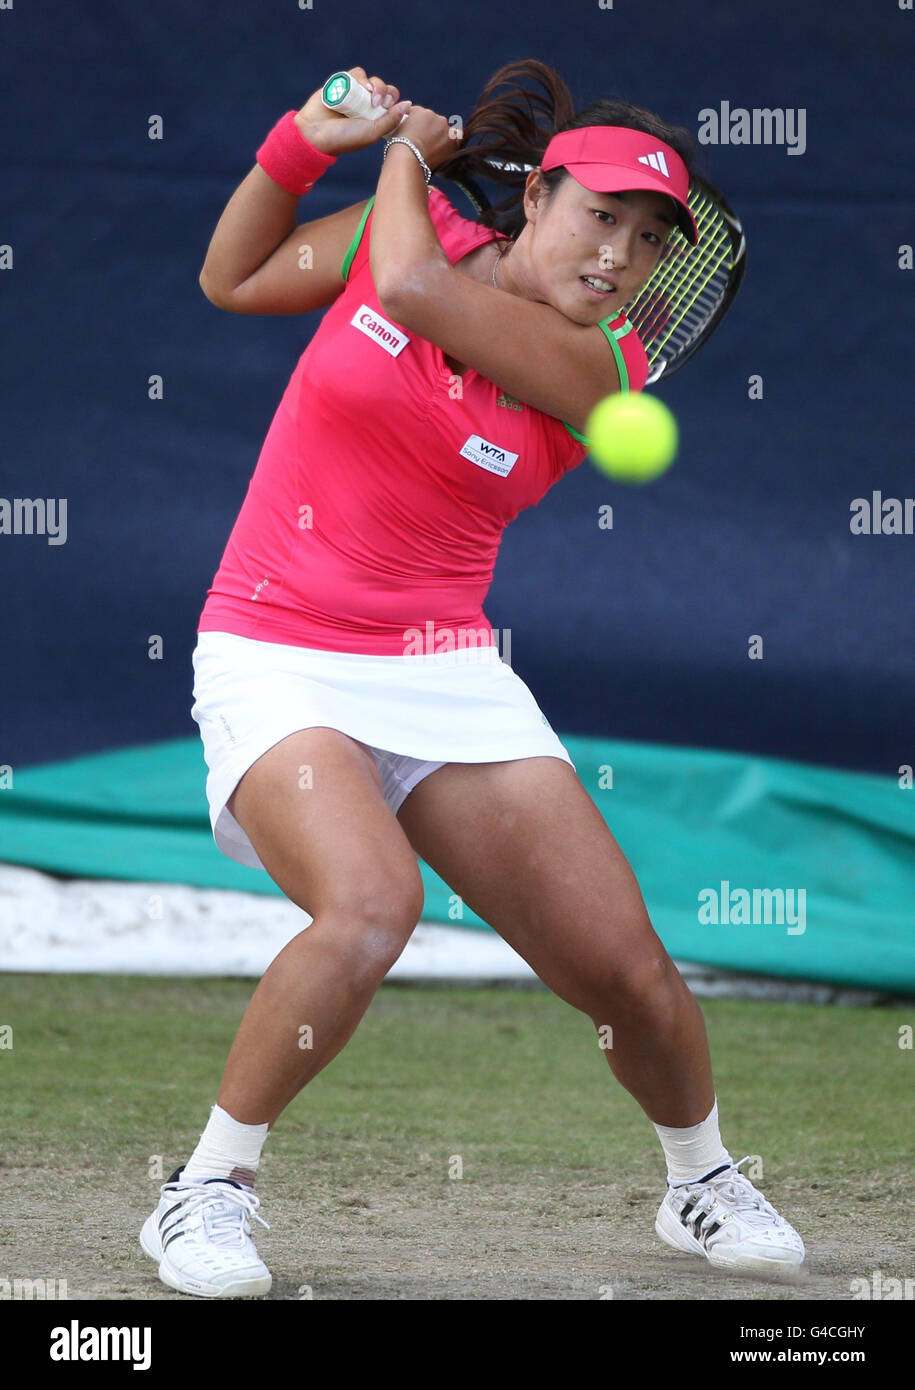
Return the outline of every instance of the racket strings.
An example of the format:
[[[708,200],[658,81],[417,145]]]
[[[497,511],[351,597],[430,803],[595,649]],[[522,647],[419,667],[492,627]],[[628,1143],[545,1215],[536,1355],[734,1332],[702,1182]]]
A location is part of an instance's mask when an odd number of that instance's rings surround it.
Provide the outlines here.
[[[663,336],[656,339],[652,346],[655,356],[668,345],[675,332],[679,332],[681,340],[700,328],[705,322],[727,280],[730,264],[727,258],[729,239],[725,238],[715,247],[710,249],[702,266],[688,266],[677,286],[674,304],[675,315]],[[724,265],[724,278],[719,277],[719,272]]]
[[[650,341],[650,353],[656,356],[678,331],[681,338],[703,322],[727,281],[731,266],[729,254],[730,240],[725,230],[687,258],[686,254],[672,256],[661,274],[650,283],[635,302],[628,314],[638,331],[642,327]],[[662,321],[658,321],[659,303],[667,309]]]
[[[666,292],[679,277],[671,303],[675,307],[680,307],[685,297],[697,282],[705,284],[718,267],[729,243],[727,229],[712,206],[694,211],[699,237],[697,246],[691,249],[682,237],[681,244],[658,269],[646,288],[659,288]]]
[[[714,205],[709,204],[706,209],[701,209],[697,220],[700,236],[697,255],[689,254],[686,263],[686,272],[677,288],[677,303],[683,313],[688,312],[698,294],[705,289],[727,259],[728,263],[724,270],[725,276],[729,273],[731,263],[728,256],[730,248],[730,237],[727,226]]]
[[[627,308],[627,315],[640,336],[651,367],[663,355],[668,360],[682,352],[703,329],[725,291],[734,262],[733,249],[729,227],[714,202],[699,190],[694,190],[690,203],[698,233],[697,245],[691,248],[679,231],[668,245],[666,255],[651,278]]]
[[[692,183],[687,197],[698,231],[697,246],[691,246],[678,228],[671,236],[655,273],[624,309],[645,350],[649,366],[648,385],[664,373],[677,370],[699,346],[732,302],[745,269],[745,241],[740,224],[718,192],[699,181]],[[456,185],[474,208],[478,218],[493,205],[476,179],[465,172],[448,181]],[[486,162],[513,174],[525,175],[535,166],[490,158]]]

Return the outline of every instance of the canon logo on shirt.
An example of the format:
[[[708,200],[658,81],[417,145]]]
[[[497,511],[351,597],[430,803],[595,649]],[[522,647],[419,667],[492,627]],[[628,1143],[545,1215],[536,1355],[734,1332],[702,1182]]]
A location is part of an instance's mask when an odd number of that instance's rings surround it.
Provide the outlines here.
[[[362,303],[350,320],[351,324],[372,339],[391,355],[396,357],[410,341],[409,337],[375,310]]]

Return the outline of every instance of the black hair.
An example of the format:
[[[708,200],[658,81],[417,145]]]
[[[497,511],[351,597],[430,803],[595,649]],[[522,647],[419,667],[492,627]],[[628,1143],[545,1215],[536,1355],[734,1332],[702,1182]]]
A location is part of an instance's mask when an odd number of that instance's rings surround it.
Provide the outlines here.
[[[462,147],[435,169],[436,177],[488,182],[513,190],[510,195],[481,212],[478,222],[516,239],[526,225],[523,196],[528,173],[523,167],[505,168],[501,165],[538,166],[551,138],[560,132],[595,125],[620,126],[642,131],[670,146],[682,158],[691,177],[708,178],[699,166],[697,141],[687,129],[667,123],[652,112],[621,97],[601,98],[577,113],[567,84],[555,70],[535,58],[507,63],[489,79],[464,127]],[[539,175],[549,193],[554,193],[569,172],[562,165]],[[540,84],[546,96],[521,84],[528,78]],[[494,95],[499,86],[509,86],[507,95]]]

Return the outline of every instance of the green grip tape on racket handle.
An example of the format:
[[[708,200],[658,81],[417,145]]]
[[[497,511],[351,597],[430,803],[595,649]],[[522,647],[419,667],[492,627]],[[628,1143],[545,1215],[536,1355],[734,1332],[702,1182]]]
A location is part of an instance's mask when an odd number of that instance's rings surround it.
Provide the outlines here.
[[[374,120],[389,114],[390,108],[379,104],[375,107],[372,103],[372,94],[364,87],[353,79],[349,73],[342,71],[331,75],[324,84],[321,95],[322,102],[328,109],[345,116]],[[409,113],[405,112],[401,119],[401,124]]]

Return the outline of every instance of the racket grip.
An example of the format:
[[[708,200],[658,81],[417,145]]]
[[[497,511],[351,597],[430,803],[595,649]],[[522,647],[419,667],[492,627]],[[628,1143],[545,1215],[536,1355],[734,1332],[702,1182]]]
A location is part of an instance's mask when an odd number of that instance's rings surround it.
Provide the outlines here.
[[[380,105],[372,106],[372,94],[345,71],[332,74],[327,80],[322,90],[321,100],[327,108],[345,116],[374,120],[387,115],[390,108]]]

